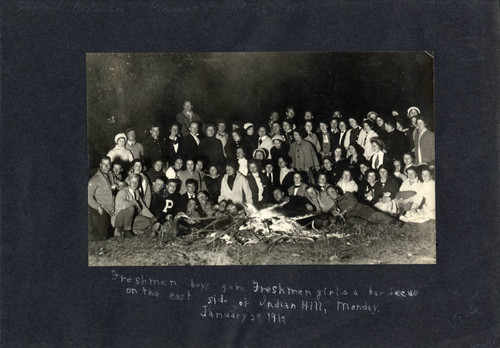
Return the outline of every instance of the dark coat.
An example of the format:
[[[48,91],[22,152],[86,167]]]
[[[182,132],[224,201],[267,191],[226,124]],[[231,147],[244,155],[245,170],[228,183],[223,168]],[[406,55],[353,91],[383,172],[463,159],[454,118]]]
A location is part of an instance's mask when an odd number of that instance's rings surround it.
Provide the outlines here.
[[[390,193],[391,200],[392,199],[394,199],[396,194],[399,190],[399,186],[397,181],[394,177],[390,176],[389,175],[384,186],[379,179],[374,186],[374,197],[375,203],[378,202],[381,197],[386,193]]]
[[[375,196],[375,188],[376,182],[374,186],[372,186],[365,180],[364,180],[360,182],[358,189],[358,195],[359,201],[371,206],[378,202],[378,199],[373,199],[369,201],[367,200],[365,196],[368,192],[372,192]]]
[[[358,143],[357,142],[361,129],[361,127],[359,127],[355,129],[351,129],[350,134],[350,138],[349,140],[350,144]]]
[[[172,140],[168,137],[165,142],[166,144],[166,159],[171,166],[175,160],[175,158],[179,156],[183,156],[184,154],[182,150],[183,149],[182,142],[182,138],[178,136],[177,141]],[[175,151],[174,144],[178,144],[177,152]]]
[[[182,212],[186,212],[187,206],[188,200],[189,202],[188,194],[187,192],[179,196],[179,211]],[[196,198],[196,193],[195,195],[195,200]]]
[[[174,216],[179,212],[180,198],[178,193],[171,195],[166,192],[166,189],[158,193],[153,192],[151,205],[150,210],[152,214],[156,217],[159,222],[164,222],[166,215],[171,214]]]
[[[285,191],[283,192],[287,192],[288,188],[290,188],[293,184],[294,186],[293,175],[296,173],[292,172],[289,172],[284,178],[281,184],[281,188]],[[279,179],[279,170],[277,174],[278,176],[278,183],[280,182]]]
[[[198,150],[199,155],[207,159],[209,164],[215,164],[221,167],[224,163],[224,155],[222,143],[220,140],[214,137],[206,137],[200,141],[199,152]]]
[[[310,203],[309,202],[305,197],[297,196],[291,196],[287,198],[289,198],[289,202],[280,208],[277,208],[277,211],[282,211],[288,213],[287,216],[295,216],[304,214],[308,213],[308,210],[306,205]]]
[[[339,143],[335,144],[336,146],[340,145],[344,147],[345,149],[344,145],[345,139],[347,135],[347,131],[348,133],[347,129],[343,134],[339,131]]]
[[[279,187],[280,186],[279,179],[279,170],[274,170],[273,174],[272,172],[271,181],[269,178],[267,173],[263,173],[266,179],[266,184],[268,188],[267,193],[268,194],[267,201],[269,202],[273,201],[273,193],[274,189]]]
[[[402,160],[404,153],[410,150],[409,146],[410,146],[408,138],[404,133],[398,130],[395,130],[387,134],[386,142],[387,148],[387,154],[390,158],[395,159]]]
[[[335,148],[336,144],[332,143],[333,139],[332,138],[332,133],[328,130],[326,134],[327,134],[329,143],[330,145],[330,152]],[[321,146],[321,151],[325,151],[323,139],[323,133],[320,131],[316,133],[317,136]],[[337,140],[338,142],[338,139]]]
[[[250,173],[246,176],[247,178],[252,195],[253,204],[254,206],[258,204],[259,203],[258,198],[258,186],[255,177]],[[259,173],[259,177],[263,186],[263,200],[260,202],[266,202],[268,198],[268,190],[269,190],[267,178],[263,173]]]
[[[273,146],[270,151],[271,155],[271,159],[273,163],[274,168],[278,168],[278,158],[286,155],[287,157],[290,147],[289,143],[283,142],[280,149],[277,149],[277,148]]]
[[[145,173],[148,178],[150,182],[150,184],[154,183],[154,181],[158,178],[159,178],[163,179],[165,183],[167,182],[167,178],[163,170],[157,171],[152,167]]]
[[[215,179],[209,176],[210,175],[205,175],[204,180],[207,187],[208,193],[209,191],[210,198],[213,202],[217,202],[220,194],[221,188],[221,183],[223,176],[224,175],[220,175],[216,178]]]
[[[392,159],[385,153],[383,153],[382,163],[379,163],[378,168],[376,168],[375,167],[373,163],[374,157],[376,155],[372,155],[369,160],[370,166],[372,169],[379,170],[377,169],[382,165],[386,165],[390,167],[391,169],[392,165]]]
[[[250,136],[246,134],[242,140],[242,145],[245,151],[247,158],[251,158],[254,150],[257,149],[258,145],[258,136],[254,134],[255,135]]]
[[[339,141],[341,133],[339,131],[335,133],[330,133],[331,135],[331,147],[332,153],[335,147],[339,145]]]
[[[152,164],[152,161],[159,159],[166,161],[167,159],[166,140],[161,137],[155,140],[152,136],[148,136],[148,138],[142,143],[144,150],[144,160],[146,167],[151,168]]]
[[[182,138],[181,146],[182,148],[182,153],[185,159],[193,159],[197,157],[198,157],[199,146],[194,138],[190,133]],[[201,145],[201,140],[200,143]]]

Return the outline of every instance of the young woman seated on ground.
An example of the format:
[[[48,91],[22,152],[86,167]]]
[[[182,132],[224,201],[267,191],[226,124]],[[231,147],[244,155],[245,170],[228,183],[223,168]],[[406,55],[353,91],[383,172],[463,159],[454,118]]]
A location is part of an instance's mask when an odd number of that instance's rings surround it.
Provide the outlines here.
[[[435,183],[432,177],[431,171],[428,166],[424,166],[421,170],[421,175],[422,181],[420,189],[417,193],[415,200],[421,202],[418,208],[409,210],[405,215],[400,217],[401,220],[407,222],[412,222],[421,223],[426,221],[435,219]]]

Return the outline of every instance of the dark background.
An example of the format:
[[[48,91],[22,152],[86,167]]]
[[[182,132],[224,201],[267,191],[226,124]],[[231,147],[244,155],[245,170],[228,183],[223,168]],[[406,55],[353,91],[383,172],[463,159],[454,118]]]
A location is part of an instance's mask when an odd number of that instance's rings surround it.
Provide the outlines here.
[[[433,57],[424,52],[321,53],[293,52],[277,52],[257,53],[241,52],[237,53],[110,54],[100,53],[87,55],[88,140],[91,169],[97,167],[101,156],[114,147],[114,135],[131,126],[135,128],[138,141],[142,141],[148,134],[151,123],[159,124],[166,137],[168,127],[175,119],[176,114],[182,110],[183,101],[189,99],[205,122],[219,119],[266,124],[272,111],[277,111],[284,118],[286,106],[290,105],[295,108],[296,118],[301,119],[306,110],[312,111],[316,118],[332,116],[334,110],[340,110],[344,116],[355,115],[363,119],[369,111],[376,111],[381,115],[391,116],[392,110],[396,110],[405,118],[408,107],[416,105],[425,114],[433,118]],[[113,115],[117,123],[109,125],[107,121]]]
[[[1,311],[1,347],[68,346],[269,346],[496,346],[499,341],[499,273],[498,167],[499,131],[498,98],[498,1],[312,1],[307,3],[271,2],[265,5],[255,2],[158,2],[147,4],[136,2],[2,2],[2,33],[0,146],[3,167],[1,185]],[[86,84],[86,52],[194,52],[315,51],[319,52],[434,51],[435,97],[437,220],[437,265],[407,266],[182,267],[116,268],[120,273],[141,274],[188,283],[191,277],[215,283],[284,282],[297,287],[326,285],[419,288],[420,294],[415,302],[382,300],[385,310],[376,316],[332,314],[321,319],[299,314],[287,327],[241,326],[231,323],[200,320],[198,313],[200,302],[182,303],[155,301],[145,297],[132,300],[124,295],[122,287],[110,280],[110,268],[87,267],[87,236],[86,187],[88,179]],[[183,96],[173,95],[166,113],[177,109]],[[456,316],[464,310],[478,309],[459,322]],[[195,106],[204,116],[205,110],[195,98]],[[351,105],[348,95],[338,105]]]

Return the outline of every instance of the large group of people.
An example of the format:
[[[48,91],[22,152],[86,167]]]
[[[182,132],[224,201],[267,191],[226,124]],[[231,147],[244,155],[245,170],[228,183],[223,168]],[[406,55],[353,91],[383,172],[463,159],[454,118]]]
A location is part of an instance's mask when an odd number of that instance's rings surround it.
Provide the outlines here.
[[[156,233],[166,221],[181,215],[183,223],[198,225],[206,219],[236,212],[247,203],[258,209],[276,207],[290,215],[317,214],[313,224],[316,228],[333,222],[340,223],[356,218],[373,223],[401,224],[405,222],[420,222],[435,219],[434,158],[434,134],[429,128],[429,118],[413,106],[401,117],[396,111],[389,115],[381,115],[371,110],[364,118],[354,115],[344,116],[338,111],[327,117],[315,117],[311,111],[305,111],[303,117],[296,117],[294,107],[287,107],[282,118],[278,112],[272,112],[268,121],[262,123],[217,121],[213,123],[205,121],[193,111],[191,101],[185,101],[182,110],[164,134],[157,124],[151,125],[148,137],[141,143],[137,142],[135,129],[129,128],[114,137],[115,147],[102,157],[97,172],[91,177],[88,186],[89,240],[104,240],[114,235],[128,237],[147,232]]]

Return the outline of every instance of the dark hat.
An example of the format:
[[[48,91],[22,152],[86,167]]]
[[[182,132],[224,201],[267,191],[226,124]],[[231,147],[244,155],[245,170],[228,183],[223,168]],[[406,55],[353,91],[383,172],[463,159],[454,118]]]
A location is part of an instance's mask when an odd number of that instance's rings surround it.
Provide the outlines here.
[[[356,124],[358,125],[362,124],[360,122],[360,117],[359,117],[356,115],[350,115],[352,116],[348,116],[346,119],[349,121],[351,119],[355,120]]]
[[[388,172],[392,172],[391,171],[388,165],[387,164],[383,164],[379,166],[378,170],[381,171],[379,170],[384,169]]]
[[[396,128],[396,121],[394,117],[390,118],[389,118],[385,120],[385,124],[392,126],[394,128]]]

